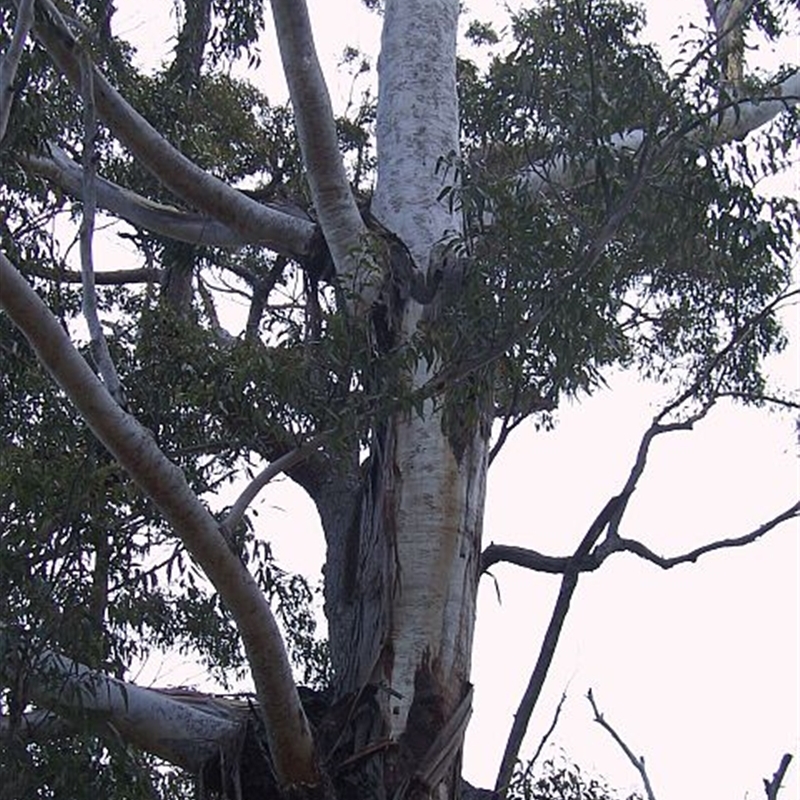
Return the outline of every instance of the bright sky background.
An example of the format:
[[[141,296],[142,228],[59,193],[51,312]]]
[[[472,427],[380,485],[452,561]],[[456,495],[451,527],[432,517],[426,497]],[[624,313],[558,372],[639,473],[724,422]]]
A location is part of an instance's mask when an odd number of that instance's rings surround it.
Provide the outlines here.
[[[632,556],[618,555],[580,582],[545,690],[535,713],[524,755],[530,755],[549,725],[561,692],[568,689],[568,699],[553,740],[584,768],[595,768],[617,788],[642,791],[637,775],[608,735],[595,724],[584,694],[592,686],[599,706],[637,755],[644,755],[658,800],[763,798],[762,777],[771,776],[784,752],[798,752],[798,643],[798,524],[787,524],[748,548],[711,554],[698,563],[664,572]],[[484,542],[518,544],[559,556],[571,552],[600,508],[623,485],[641,436],[664,396],[632,375],[612,375],[609,390],[559,412],[556,431],[536,434],[531,425],[514,435],[490,471]],[[671,556],[713,539],[744,534],[798,499],[798,449],[792,416],[722,407],[693,432],[662,437],[652,449],[650,465],[621,530],[659,552]],[[535,660],[558,588],[558,579],[500,565],[494,568],[502,603],[490,578],[482,582],[474,659],[475,711],[466,742],[465,776],[477,785],[491,786],[512,717]],[[315,512],[302,492],[283,480],[265,491],[256,523],[289,568],[317,577],[322,562],[323,542]],[[358,0],[310,0],[320,53],[336,104],[345,104],[350,82],[337,78],[335,65],[346,44],[377,56],[380,19],[361,10]],[[163,19],[153,6],[120,1],[114,29],[135,41],[150,64],[164,55],[172,3],[162,2]],[[664,46],[687,14],[703,25],[703,1],[651,2],[649,36]],[[772,365],[784,388],[800,388],[800,326],[796,307],[786,311],[794,345]],[[285,93],[274,46],[265,45],[258,79],[276,101]],[[466,18],[500,19],[503,5],[473,0]],[[789,771],[781,798],[800,797],[797,757]],[[777,58],[763,49],[750,58],[767,66]],[[798,61],[796,42],[783,50],[782,59]]]

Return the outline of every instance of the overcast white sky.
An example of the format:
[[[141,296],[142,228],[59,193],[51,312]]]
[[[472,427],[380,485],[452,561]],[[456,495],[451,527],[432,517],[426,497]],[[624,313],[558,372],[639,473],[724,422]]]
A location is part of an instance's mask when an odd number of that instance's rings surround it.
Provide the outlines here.
[[[798,752],[798,628],[798,524],[785,525],[749,548],[713,554],[694,565],[663,572],[631,556],[616,556],[597,573],[581,579],[544,694],[534,716],[525,754],[531,755],[565,687],[570,695],[553,739],[584,767],[594,767],[618,787],[642,790],[635,773],[605,732],[594,724],[584,694],[592,686],[599,705],[636,753],[644,755],[658,800],[763,798],[762,778],[773,773],[783,752]],[[560,555],[570,553],[594,516],[625,479],[641,435],[658,406],[659,390],[630,375],[612,375],[609,390],[559,412],[557,430],[545,434],[525,427],[509,443],[490,471],[484,541],[517,544]],[[693,433],[673,434],[654,445],[649,467],[622,531],[664,554],[677,554],[712,539],[743,534],[794,502],[798,495],[798,450],[791,416],[728,408],[717,411]],[[476,784],[491,786],[516,705],[529,677],[558,587],[558,579],[499,565],[494,570],[503,604],[489,578],[482,583],[474,660],[475,710],[466,745],[465,775]],[[318,576],[322,557],[322,536],[312,507],[286,480],[266,490],[256,524],[293,569]],[[309,4],[333,97],[344,102],[350,84],[336,81],[335,64],[346,43],[377,56],[380,19],[361,10],[358,0],[312,0]],[[167,24],[158,23],[154,6],[119,1],[116,31],[135,38],[150,63],[164,53]],[[686,13],[703,22],[703,1],[649,2],[652,39],[665,44]],[[800,387],[797,308],[786,311],[794,345],[772,365],[784,387]],[[273,46],[266,45],[259,77],[275,98],[283,91]],[[502,5],[475,0],[467,4],[481,19],[499,19]],[[790,768],[782,798],[799,797],[797,759]],[[783,50],[783,59],[799,60],[796,43]],[[764,49],[751,59],[775,61]],[[168,15],[173,4],[163,1],[162,12]]]

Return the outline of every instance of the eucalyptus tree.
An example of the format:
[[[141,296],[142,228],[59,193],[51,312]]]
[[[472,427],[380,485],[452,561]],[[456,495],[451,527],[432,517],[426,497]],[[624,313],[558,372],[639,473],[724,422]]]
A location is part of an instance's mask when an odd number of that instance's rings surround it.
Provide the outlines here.
[[[541,2],[517,14],[503,39],[489,23],[472,22],[466,38],[495,49],[485,68],[456,54],[460,4],[455,0],[370,3],[383,18],[376,88],[339,119],[333,113],[304,2],[272,1],[271,10],[291,103],[280,107],[230,69],[245,60],[256,75],[265,20],[260,2],[193,0],[181,4],[172,59],[153,73],[136,69],[131,48],[117,33],[110,2],[3,0],[0,117],[3,209],[0,263],[1,450],[3,755],[15,796],[75,796],[76,775],[83,774],[86,791],[122,798],[183,791],[180,774],[164,772],[164,761],[195,777],[202,793],[233,797],[448,798],[481,794],[460,780],[460,752],[471,709],[470,672],[477,586],[482,573],[499,560],[563,576],[561,593],[497,775],[497,797],[515,792],[514,764],[580,573],[597,569],[615,552],[629,551],[666,568],[719,548],[747,543],[799,513],[795,504],[755,531],[666,559],[620,533],[623,516],[656,435],[690,427],[723,396],[756,403],[771,399],[759,364],[785,342],[776,313],[789,295],[797,209],[790,198],[760,198],[754,184],[786,167],[796,135],[800,74],[791,66],[767,76],[744,69],[745,44],[754,33],[777,39],[794,24],[794,3],[711,2],[708,30],[685,30],[681,57],[668,71],[642,37],[642,11],[619,0]],[[647,431],[629,479],[600,512],[571,556],[481,544],[487,468],[509,435],[526,419],[545,424],[564,397],[592,391],[608,368],[621,365],[672,381],[676,395]],[[263,486],[281,472],[304,489],[316,505],[325,537],[324,601],[328,642],[316,639],[308,583],[281,570],[270,554],[268,530],[256,533],[247,510]],[[131,665],[156,648],[195,650],[218,678],[247,671],[256,687],[252,701],[138,687],[126,679]],[[94,228],[108,218],[141,265],[95,270]],[[247,305],[238,331],[222,324],[232,299]],[[221,507],[220,486],[247,477],[235,503]],[[71,268],[69,235],[80,252],[80,270]],[[362,57],[352,50],[345,61],[360,75]]]

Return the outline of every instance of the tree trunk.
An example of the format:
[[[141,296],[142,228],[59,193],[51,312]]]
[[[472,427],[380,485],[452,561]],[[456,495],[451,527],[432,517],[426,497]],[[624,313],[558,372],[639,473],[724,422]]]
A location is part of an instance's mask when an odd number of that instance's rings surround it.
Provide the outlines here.
[[[392,797],[403,787],[409,797],[455,798],[458,792],[461,742],[470,704],[470,662],[480,558],[480,545],[488,456],[488,423],[479,419],[461,430],[443,426],[443,411],[428,400],[421,414],[398,414],[374,430],[372,449],[350,517],[322,512],[327,536],[326,596],[331,651],[339,696],[351,696],[359,717],[353,723],[353,752],[363,758],[358,797]],[[442,158],[458,151],[458,119],[455,85],[455,43],[458,3],[453,0],[418,0],[414,2],[387,2],[380,60],[380,91],[377,123],[378,179],[372,210],[378,221],[404,242],[418,271],[427,273],[435,245],[458,228],[458,221],[437,198],[443,183],[437,168]],[[396,321],[395,338],[401,345],[409,340],[423,315],[424,307],[410,298]],[[419,365],[408,381],[414,388],[422,386],[436,368]]]

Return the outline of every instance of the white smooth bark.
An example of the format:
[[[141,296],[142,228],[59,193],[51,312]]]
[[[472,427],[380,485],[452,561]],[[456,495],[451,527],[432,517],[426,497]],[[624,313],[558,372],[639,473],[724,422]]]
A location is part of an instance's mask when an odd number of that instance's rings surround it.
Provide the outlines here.
[[[455,68],[456,38],[459,4],[453,0],[387,0],[378,66],[379,90],[376,141],[378,159],[376,188],[371,209],[375,216],[407,245],[418,268],[426,271],[431,248],[446,232],[457,230],[458,224],[445,205],[437,200],[439,192],[452,175],[443,175],[440,161],[459,151],[459,125]]]
[[[700,148],[710,145],[722,145],[739,140],[768,123],[789,108],[795,107],[800,101],[800,69],[776,85],[769,97],[761,100],[743,99],[713,114],[711,118],[713,125],[710,142],[708,127],[699,127],[687,134],[685,141]],[[553,186],[565,188],[576,183],[576,176],[566,158],[560,157],[553,160],[538,162],[521,171],[517,178],[519,186],[534,196]],[[615,151],[636,153],[644,142],[645,134],[643,130],[637,129],[613,136],[610,145]],[[581,173],[581,181],[593,176],[593,164],[587,164]]]
[[[153,201],[99,176],[96,180],[97,205],[102,209],[148,231],[192,244],[235,248],[248,244],[262,244],[290,257],[301,258],[308,255],[308,248],[316,229],[316,224],[298,215],[284,212],[268,206],[263,206],[273,214],[284,216],[282,226],[294,228],[287,244],[298,243],[305,244],[306,249],[298,250],[286,249],[266,238],[252,238],[209,216],[183,210]],[[57,145],[49,144],[51,157],[25,156],[22,160],[23,167],[51,181],[75,197],[79,197],[81,189],[81,168]]]
[[[203,765],[240,734],[249,712],[248,704],[229,700],[222,700],[187,690],[161,690],[144,688],[99,673],[62,655],[47,651],[37,658],[28,674],[27,689],[33,702],[67,721],[72,720],[80,724],[88,718],[101,734],[118,736],[136,746],[196,775]],[[45,733],[53,728],[60,735],[65,729],[49,717],[40,713],[27,718],[25,728],[35,738],[38,724]],[[8,668],[9,664],[0,664],[0,675]]]
[[[415,417],[397,425],[396,464],[400,478],[397,483],[396,542],[399,578],[392,610],[392,628],[394,652],[392,687],[402,697],[392,701],[392,726],[394,735],[399,736],[405,729],[409,709],[414,696],[414,680],[422,658],[429,658],[442,678],[466,681],[470,673],[472,645],[489,448],[479,432],[459,461],[455,456],[450,442],[441,430],[441,416],[430,411],[424,418]],[[453,685],[442,688],[455,692],[459,687]],[[450,702],[457,702],[460,698],[452,696]]]
[[[213,584],[233,616],[244,644],[265,722],[267,738],[279,783],[284,786],[295,784],[315,785],[318,779],[312,736],[299,699],[280,632],[267,600],[242,562],[229,548],[217,522],[190,489],[181,470],[165,457],[147,430],[118,406],[74,347],[58,321],[4,255],[0,252],[0,305],[26,337],[40,360],[68,396],[94,433],[160,510]]]
[[[430,669],[446,715],[456,713],[469,677],[487,461],[487,442],[481,431],[468,431],[466,449],[456,457],[453,444],[443,430],[441,413],[426,402],[423,417],[413,416],[395,421],[394,462],[397,476],[393,488],[397,572],[391,607],[392,695],[389,721],[391,735],[399,739],[407,729],[419,675]],[[390,0],[386,4],[379,68],[379,98],[377,124],[378,176],[372,208],[378,220],[402,239],[420,270],[427,270],[436,244],[458,229],[458,222],[438,197],[446,178],[441,171],[442,160],[457,153],[459,129],[455,69],[455,53],[458,12],[458,0]],[[409,301],[402,324],[402,334],[411,336],[421,316],[421,306]],[[430,379],[430,371],[421,363],[411,379],[416,387]]]
[[[367,230],[354,199],[341,156],[331,103],[323,75],[317,57],[305,0],[272,0],[271,5],[285,75],[294,112],[296,129],[315,209],[338,274],[361,312],[369,310],[377,294],[381,275],[369,275],[362,266],[369,261],[359,256],[366,244]]]

